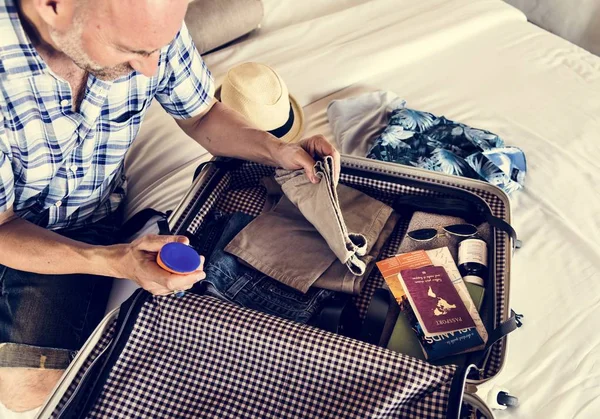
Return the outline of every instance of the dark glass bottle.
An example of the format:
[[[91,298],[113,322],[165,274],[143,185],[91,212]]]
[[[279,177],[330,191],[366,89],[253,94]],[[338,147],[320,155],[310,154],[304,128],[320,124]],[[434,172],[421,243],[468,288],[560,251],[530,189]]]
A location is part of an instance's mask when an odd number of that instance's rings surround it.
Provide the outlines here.
[[[458,267],[461,275],[466,284],[468,290],[478,310],[480,309],[483,299],[485,287],[485,282],[488,277],[488,256],[487,243],[478,236],[475,236],[464,239],[459,243],[458,256]]]

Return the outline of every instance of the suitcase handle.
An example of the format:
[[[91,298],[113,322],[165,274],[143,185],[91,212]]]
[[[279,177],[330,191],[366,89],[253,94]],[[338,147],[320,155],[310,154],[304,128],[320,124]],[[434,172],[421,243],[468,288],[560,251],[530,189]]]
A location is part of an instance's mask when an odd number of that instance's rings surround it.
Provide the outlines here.
[[[203,169],[209,165],[214,165],[218,169],[225,169],[228,171],[233,170],[242,165],[243,161],[238,159],[231,158],[227,158],[217,157],[219,158],[212,159],[208,161],[201,163],[196,169],[193,176],[193,180],[196,180],[201,173]]]

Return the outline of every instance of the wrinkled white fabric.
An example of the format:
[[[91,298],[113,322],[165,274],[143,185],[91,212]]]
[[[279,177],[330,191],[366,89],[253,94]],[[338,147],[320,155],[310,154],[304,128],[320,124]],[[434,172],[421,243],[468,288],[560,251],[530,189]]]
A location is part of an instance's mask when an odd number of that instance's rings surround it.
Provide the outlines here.
[[[388,115],[392,110],[402,106],[404,101],[392,92],[375,91],[343,100],[334,100],[328,105],[327,114],[338,150],[344,155],[366,156],[374,141],[388,124]]]
[[[28,411],[22,412],[15,412],[9,409],[0,401],[0,418],[5,419],[32,419],[36,418],[38,412],[39,412],[40,408],[36,408]]]
[[[555,0],[504,0],[525,12],[529,20],[537,25],[582,47],[595,54],[600,56],[600,0],[579,0],[575,1]]]

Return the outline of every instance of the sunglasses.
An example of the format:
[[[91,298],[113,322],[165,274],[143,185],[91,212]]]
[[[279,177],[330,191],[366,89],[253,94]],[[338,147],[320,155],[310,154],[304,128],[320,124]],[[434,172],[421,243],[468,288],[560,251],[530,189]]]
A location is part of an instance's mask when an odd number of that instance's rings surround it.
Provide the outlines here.
[[[477,227],[471,224],[456,224],[442,227],[443,232],[440,233],[438,228],[427,228],[415,230],[407,232],[407,236],[414,241],[424,242],[432,240],[438,237],[444,236],[448,234],[459,237],[469,237],[474,236],[477,232]]]

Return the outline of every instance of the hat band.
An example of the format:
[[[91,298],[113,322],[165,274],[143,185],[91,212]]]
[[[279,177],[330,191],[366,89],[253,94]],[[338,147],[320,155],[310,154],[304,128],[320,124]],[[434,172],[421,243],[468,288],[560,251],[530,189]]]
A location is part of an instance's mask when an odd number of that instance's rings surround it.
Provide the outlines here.
[[[290,102],[289,119],[281,126],[275,129],[267,131],[271,134],[278,138],[281,138],[287,134],[291,129],[294,123],[295,116],[294,115],[293,109]]]

